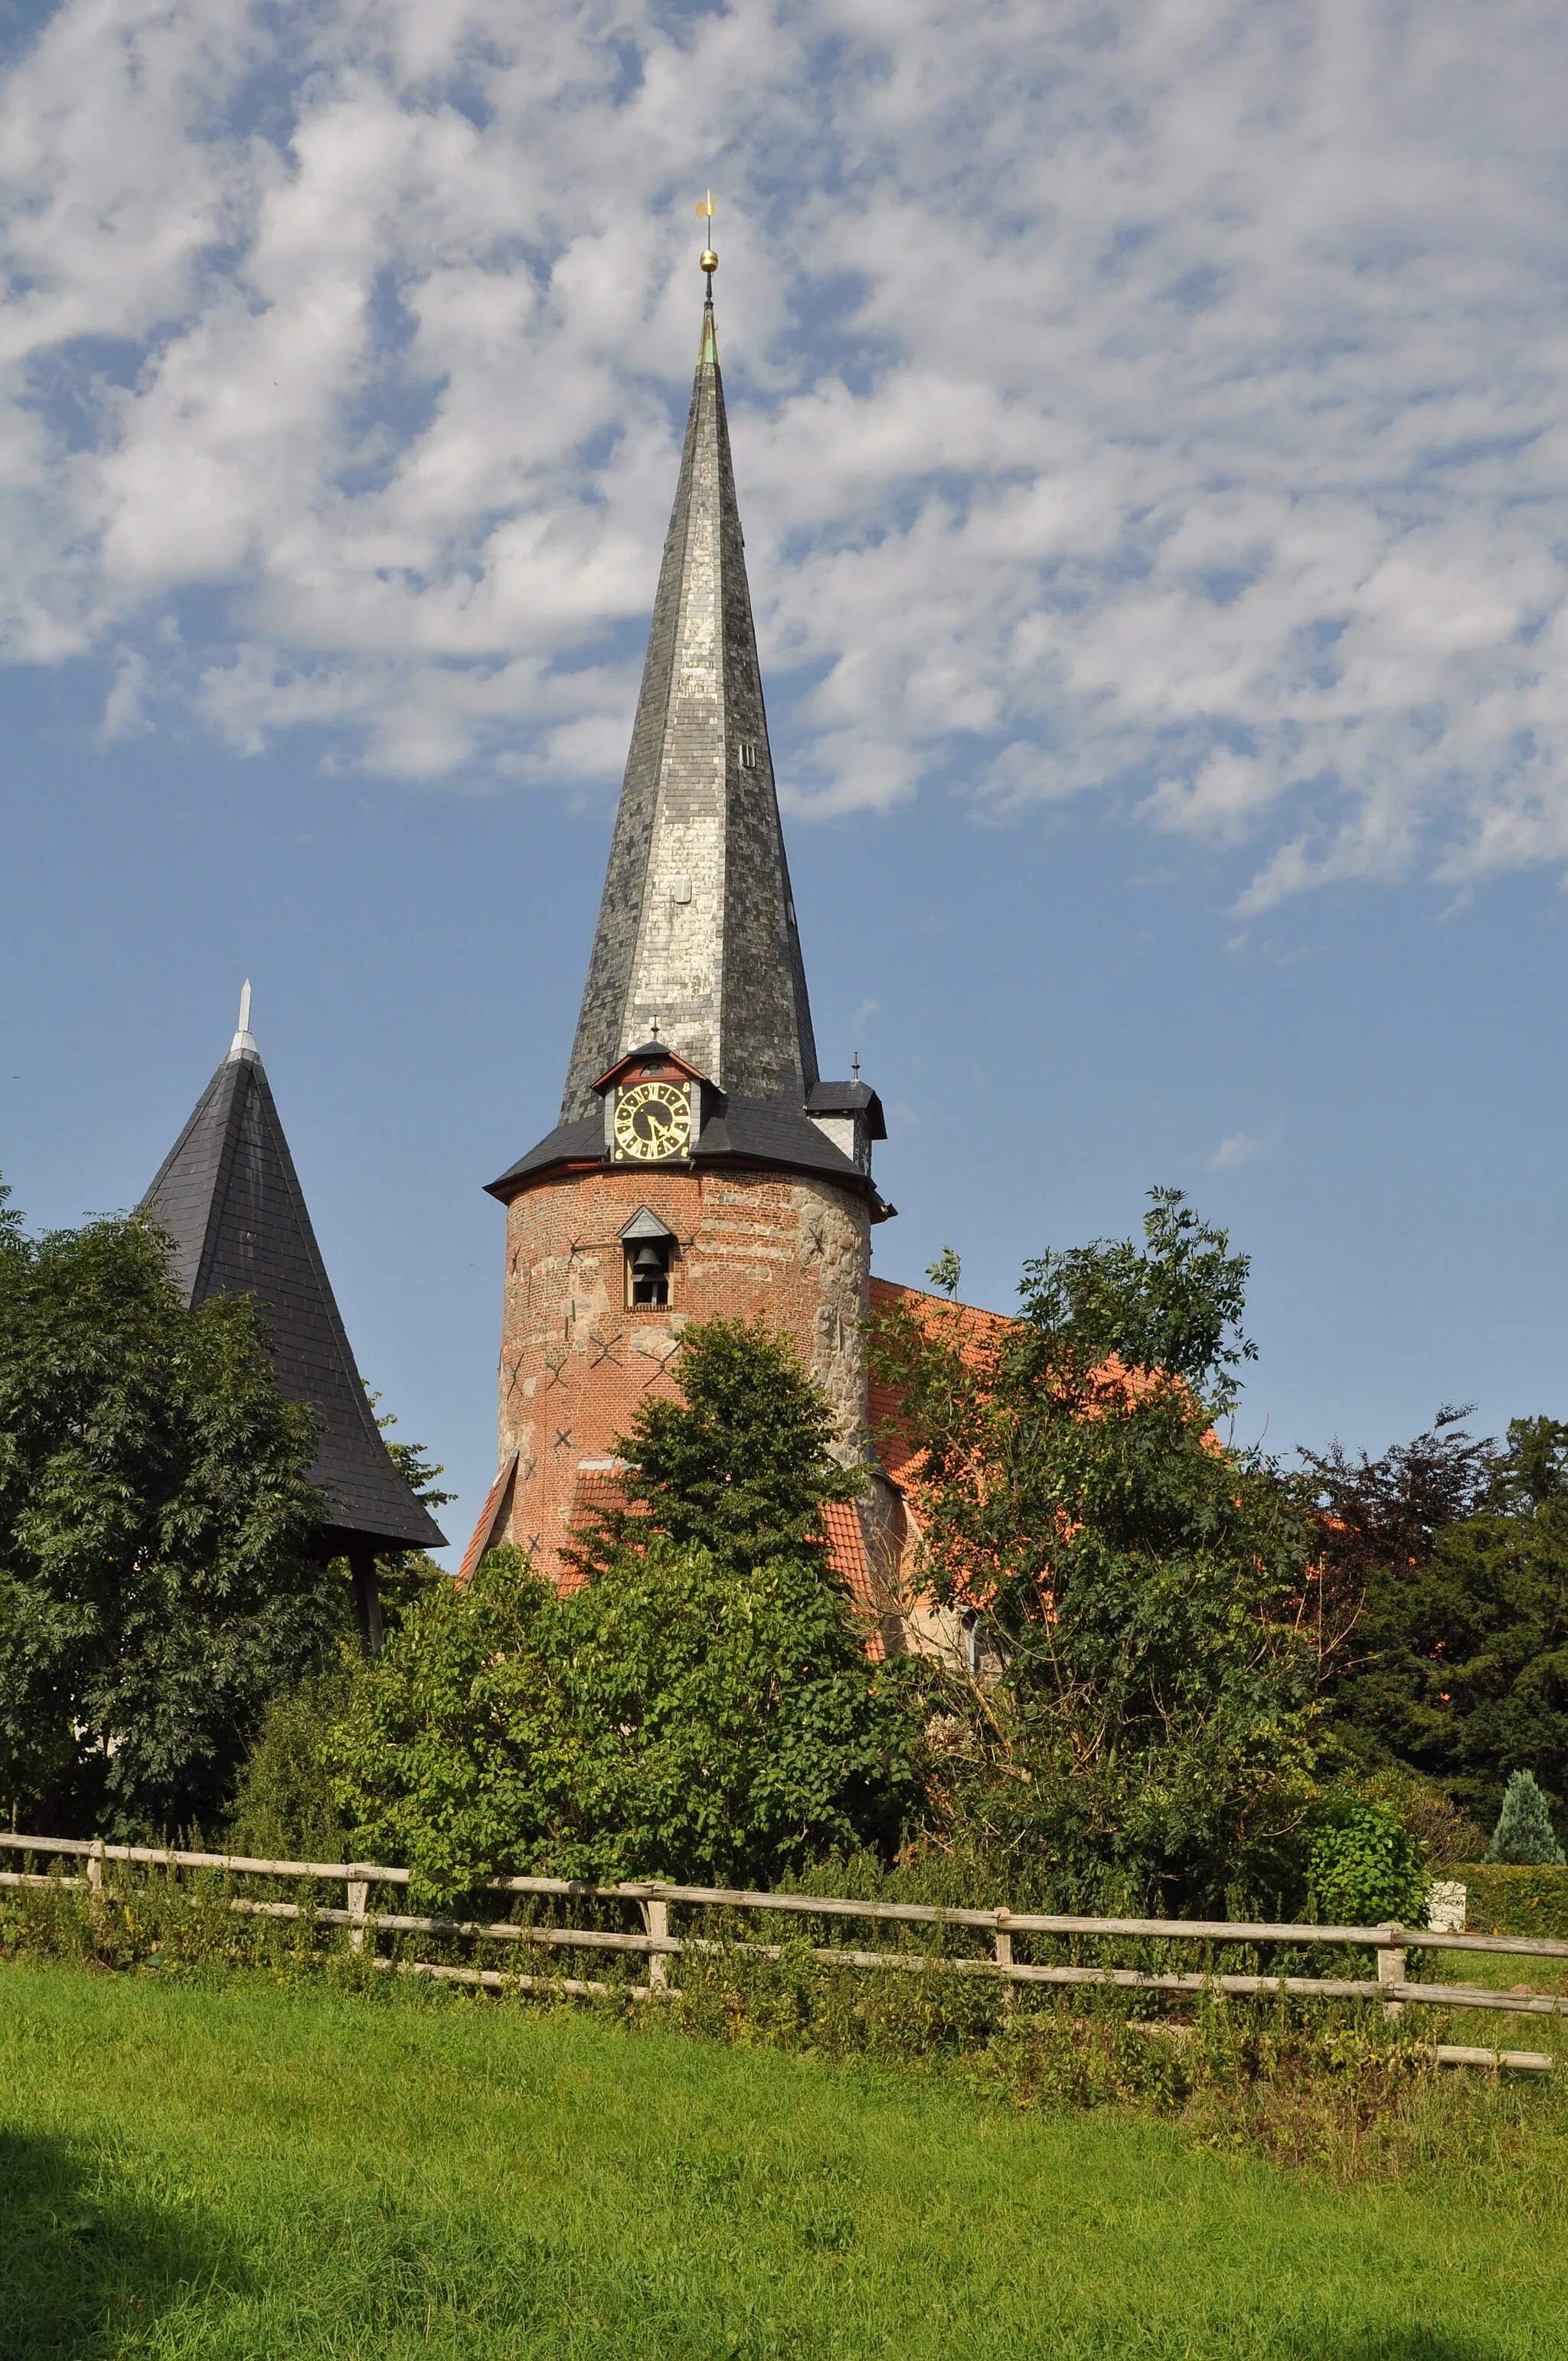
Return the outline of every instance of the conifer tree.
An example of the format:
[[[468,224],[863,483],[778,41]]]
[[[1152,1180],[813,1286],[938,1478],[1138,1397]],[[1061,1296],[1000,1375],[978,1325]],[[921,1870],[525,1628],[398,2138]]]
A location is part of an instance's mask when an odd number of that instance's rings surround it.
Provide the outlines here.
[[[1497,1822],[1485,1858],[1489,1862],[1517,1865],[1565,1866],[1565,1855],[1556,1838],[1545,1799],[1530,1771],[1516,1770],[1510,1777]]]
[[[697,1543],[727,1567],[751,1569],[782,1558],[816,1568],[825,1581],[835,1581],[824,1523],[828,1505],[853,1499],[865,1486],[862,1470],[836,1457],[837,1430],[832,1410],[786,1335],[771,1331],[760,1317],[751,1322],[717,1318],[686,1328],[673,1371],[684,1399],[647,1398],[614,1446],[624,1466],[620,1487],[630,1508],[609,1510],[565,1555],[592,1579],[626,1550],[639,1551],[655,1532],[680,1544]]]

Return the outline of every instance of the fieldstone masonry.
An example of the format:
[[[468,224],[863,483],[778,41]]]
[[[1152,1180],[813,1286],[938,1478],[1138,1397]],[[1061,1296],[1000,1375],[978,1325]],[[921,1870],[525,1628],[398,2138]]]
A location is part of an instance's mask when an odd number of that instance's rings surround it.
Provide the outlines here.
[[[868,1309],[869,1210],[864,1197],[803,1176],[699,1169],[665,1172],[613,1168],[546,1179],[513,1198],[509,1208],[499,1401],[501,1455],[519,1455],[508,1536],[532,1553],[543,1569],[555,1566],[585,1473],[598,1473],[647,1391],[674,1392],[666,1370],[683,1327],[691,1318],[762,1316],[790,1334],[839,1414],[846,1458],[861,1452],[866,1393],[864,1332]],[[645,1204],[677,1238],[667,1308],[627,1309],[620,1228]]]

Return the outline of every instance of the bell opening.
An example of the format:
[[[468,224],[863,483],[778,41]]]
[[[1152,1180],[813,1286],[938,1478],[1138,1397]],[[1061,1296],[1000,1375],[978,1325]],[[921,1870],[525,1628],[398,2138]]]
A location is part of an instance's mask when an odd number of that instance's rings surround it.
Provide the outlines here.
[[[672,1241],[643,1238],[625,1247],[627,1308],[667,1308],[669,1301],[669,1278]]]

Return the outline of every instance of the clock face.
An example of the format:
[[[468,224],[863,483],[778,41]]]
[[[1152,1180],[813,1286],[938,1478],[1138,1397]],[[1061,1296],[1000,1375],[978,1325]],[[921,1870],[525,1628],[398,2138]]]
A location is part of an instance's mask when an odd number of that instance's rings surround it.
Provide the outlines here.
[[[650,1081],[631,1083],[618,1093],[613,1129],[615,1159],[650,1161],[683,1156],[688,1151],[692,1119],[689,1097],[685,1085],[669,1081]]]

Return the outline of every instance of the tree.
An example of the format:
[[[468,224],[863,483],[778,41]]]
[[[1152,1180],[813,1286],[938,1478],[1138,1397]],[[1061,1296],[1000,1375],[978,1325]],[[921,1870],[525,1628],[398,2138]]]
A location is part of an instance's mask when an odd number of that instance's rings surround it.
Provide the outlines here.
[[[1496,1446],[1474,1439],[1461,1423],[1468,1409],[1442,1405],[1431,1430],[1374,1460],[1364,1452],[1353,1459],[1336,1440],[1324,1454],[1303,1449],[1298,1454],[1321,1519],[1319,1546],[1322,1598],[1332,1615],[1342,1643],[1334,1652],[1333,1673],[1348,1678],[1368,1659],[1368,1641],[1357,1632],[1371,1599],[1401,1567],[1417,1568],[1429,1562],[1439,1533],[1475,1512],[1491,1483]],[[1348,1703],[1352,1691],[1342,1687],[1341,1697]]]
[[[430,1594],[356,1686],[349,1715],[329,1743],[337,1799],[365,1846],[407,1861],[430,1897],[451,1900],[493,1868],[607,1878],[654,1874],[723,1882],[770,1882],[835,1849],[894,1847],[915,1794],[918,1717],[908,1667],[874,1664],[822,1532],[826,1507],[855,1497],[863,1477],[836,1459],[837,1424],[789,1341],[756,1323],[714,1320],[686,1328],[674,1368],[683,1399],[646,1400],[618,1446],[626,1506],[602,1516],[574,1554],[587,1584],[560,1597],[511,1549],[490,1552],[468,1590]]]
[[[1242,1362],[1256,1358],[1256,1346],[1240,1332],[1250,1260],[1229,1253],[1228,1233],[1201,1222],[1177,1189],[1154,1189],[1145,1220],[1143,1249],[1127,1240],[1098,1239],[1082,1247],[1047,1254],[1025,1263],[1022,1285],[1025,1358],[1034,1369],[1084,1384],[1113,1357],[1123,1367],[1182,1379],[1213,1418],[1233,1407]]]
[[[897,1672],[872,1663],[847,1601],[811,1559],[778,1553],[751,1568],[658,1533],[603,1562],[592,1583],[561,1596],[510,1547],[489,1552],[468,1587],[431,1592],[356,1682],[346,1716],[326,1741],[335,1799],[366,1854],[407,1863],[424,1900],[449,1905],[488,1874],[501,1872],[613,1879],[649,1875],[733,1884],[769,1884],[832,1850],[894,1847],[917,1788],[911,1756],[916,1730]]]
[[[678,1543],[700,1545],[722,1565],[751,1570],[782,1557],[816,1568],[821,1580],[834,1580],[823,1521],[828,1505],[854,1499],[865,1483],[861,1471],[837,1459],[838,1429],[830,1406],[800,1362],[790,1338],[769,1330],[760,1317],[752,1322],[715,1319],[686,1328],[673,1368],[683,1399],[644,1398],[628,1434],[615,1439],[627,1507],[600,1514],[596,1527],[569,1555],[590,1577],[654,1532]]]
[[[1315,1460],[1327,1517],[1323,1546],[1339,1576],[1358,1585],[1363,1608],[1333,1701],[1334,1729],[1348,1754],[1365,1763],[1396,1761],[1420,1773],[1457,1805],[1488,1821],[1497,1813],[1510,1773],[1529,1769],[1561,1808],[1568,1752],[1568,1496],[1563,1478],[1568,1428],[1544,1417],[1513,1421],[1505,1448],[1472,1441],[1447,1412],[1433,1432],[1376,1461]]]
[[[187,1311],[170,1282],[164,1243],[141,1219],[104,1219],[30,1240],[7,1209],[0,1213],[0,1809],[31,1825],[132,1831],[215,1816],[268,1696],[293,1680],[343,1614],[334,1580],[311,1548],[321,1504],[305,1477],[314,1449],[313,1415],[280,1400],[250,1301],[221,1298]]]
[[[980,1334],[963,1310],[896,1311],[878,1323],[872,1350],[878,1373],[901,1391],[908,1437],[925,1451],[917,1505],[937,1598],[981,1610],[1002,1642],[1007,1670],[983,1717],[992,1732],[978,1807],[993,1837],[1084,1876],[1106,1875],[1176,1906],[1222,1901],[1229,1885],[1283,1883],[1283,1861],[1312,1801],[1313,1727],[1322,1646],[1307,1506],[1269,1461],[1221,1444],[1212,1421],[1234,1401],[1236,1369],[1253,1350],[1239,1331],[1248,1265],[1171,1190],[1154,1191],[1143,1244],[1103,1240],[1025,1265],[1020,1318]]]
[[[1487,1861],[1508,1864],[1565,1866],[1565,1855],[1554,1831],[1545,1798],[1530,1771],[1515,1771],[1509,1780],[1496,1828],[1485,1857]]]
[[[375,1561],[376,1591],[384,1631],[399,1626],[425,1590],[451,1580],[448,1571],[422,1549],[409,1549],[378,1554]],[[458,1497],[439,1484],[444,1466],[433,1461],[423,1444],[399,1441],[386,1432],[398,1423],[394,1412],[378,1413],[376,1422],[385,1437],[387,1450],[412,1495],[433,1512]],[[334,1570],[348,1595],[353,1598],[353,1576],[347,1558],[334,1560]],[[367,1388],[367,1395],[374,1413],[382,1397]]]

